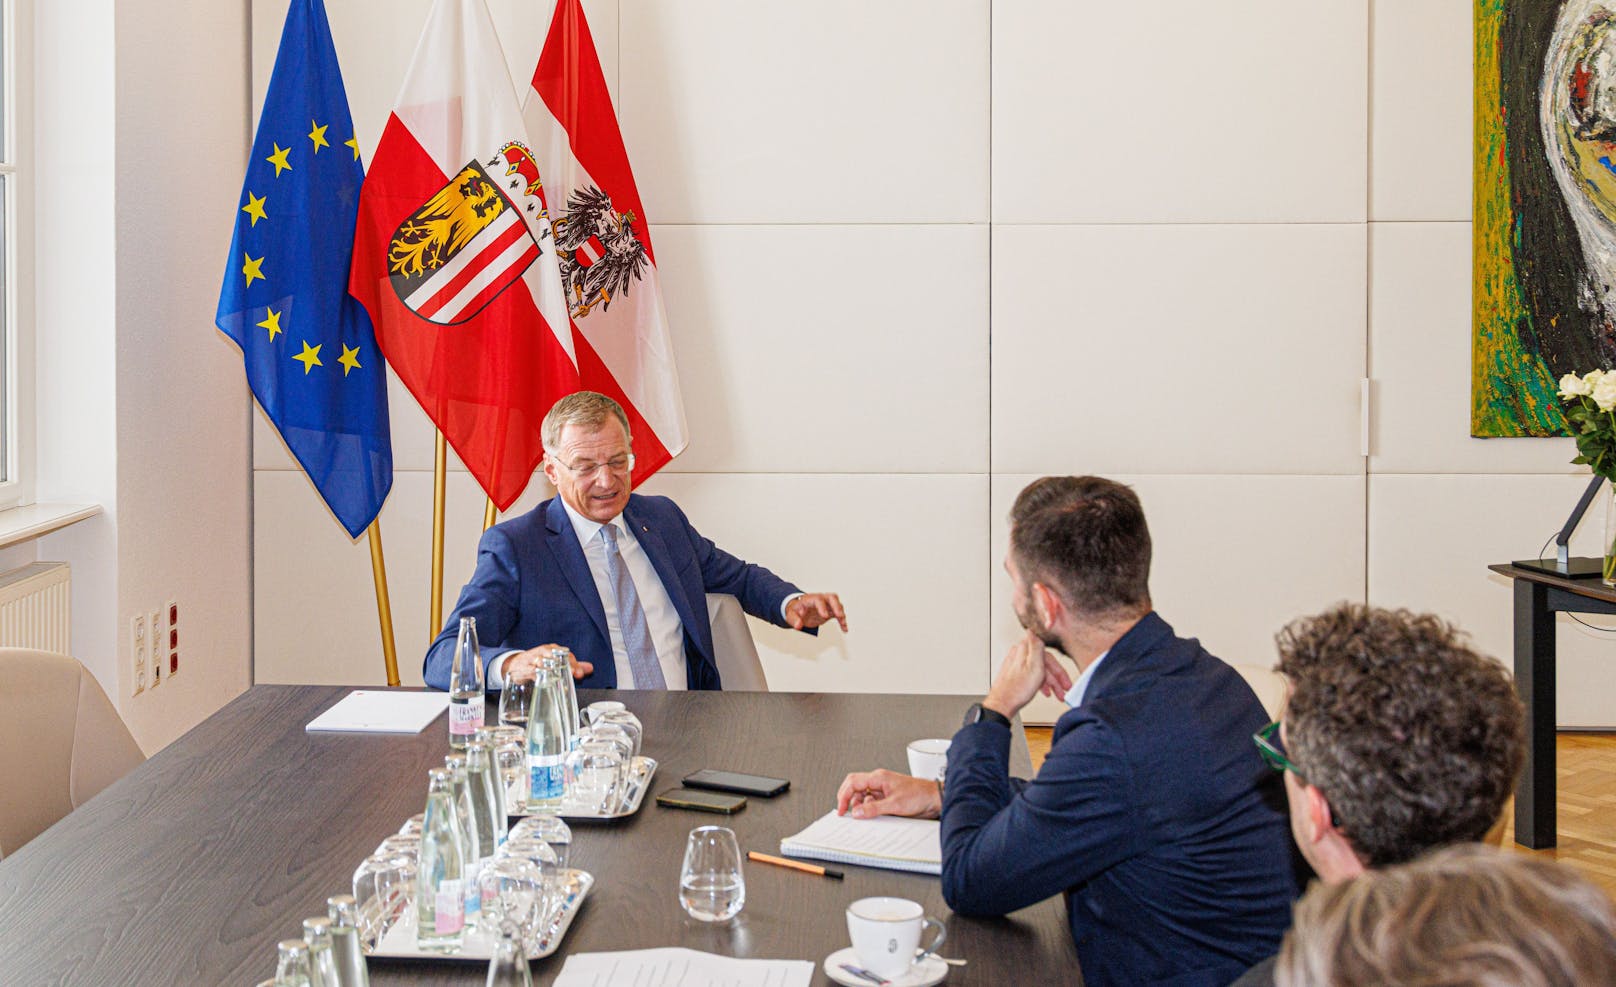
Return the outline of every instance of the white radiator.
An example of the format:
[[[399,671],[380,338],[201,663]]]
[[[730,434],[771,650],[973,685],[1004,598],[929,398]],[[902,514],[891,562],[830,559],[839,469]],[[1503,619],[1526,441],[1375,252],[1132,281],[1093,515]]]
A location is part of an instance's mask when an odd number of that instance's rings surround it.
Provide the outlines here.
[[[60,562],[37,562],[0,574],[0,646],[29,648],[70,655],[70,565]]]

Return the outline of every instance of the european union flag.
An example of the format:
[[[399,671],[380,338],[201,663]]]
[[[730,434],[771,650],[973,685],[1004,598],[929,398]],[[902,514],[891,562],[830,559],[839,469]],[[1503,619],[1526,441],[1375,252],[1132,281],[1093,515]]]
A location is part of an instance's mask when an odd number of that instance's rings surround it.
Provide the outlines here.
[[[215,322],[242,348],[247,379],[252,392],[339,522],[357,538],[376,516],[392,484],[392,460],[384,362],[366,310],[346,292],[363,169],[322,0],[292,0],[246,173]]]

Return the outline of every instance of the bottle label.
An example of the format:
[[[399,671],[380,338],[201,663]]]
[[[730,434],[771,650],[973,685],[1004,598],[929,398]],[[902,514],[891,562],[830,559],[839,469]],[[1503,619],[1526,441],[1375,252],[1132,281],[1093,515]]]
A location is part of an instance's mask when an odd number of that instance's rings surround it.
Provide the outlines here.
[[[465,895],[462,881],[457,879],[448,879],[439,883],[435,899],[434,930],[436,934],[445,935],[459,932],[463,929],[465,920]]]
[[[479,887],[480,883],[479,878],[483,861],[480,859],[471,863],[467,868],[467,877],[465,881],[465,916],[467,922],[475,922],[480,912],[482,900]]]
[[[484,726],[484,706],[483,702],[452,701],[450,705],[450,734],[470,736]]]
[[[565,755],[547,755],[529,754],[530,787],[529,798],[533,801],[548,801],[563,798],[565,791]]]

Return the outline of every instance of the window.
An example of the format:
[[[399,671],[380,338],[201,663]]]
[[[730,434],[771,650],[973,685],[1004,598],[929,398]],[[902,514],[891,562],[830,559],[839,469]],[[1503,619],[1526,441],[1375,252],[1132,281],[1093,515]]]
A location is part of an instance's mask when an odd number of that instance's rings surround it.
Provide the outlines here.
[[[29,168],[32,148],[31,111],[32,0],[0,0],[0,351],[4,361],[0,371],[0,509],[33,501],[33,329],[31,252],[27,247],[32,235],[32,186]]]

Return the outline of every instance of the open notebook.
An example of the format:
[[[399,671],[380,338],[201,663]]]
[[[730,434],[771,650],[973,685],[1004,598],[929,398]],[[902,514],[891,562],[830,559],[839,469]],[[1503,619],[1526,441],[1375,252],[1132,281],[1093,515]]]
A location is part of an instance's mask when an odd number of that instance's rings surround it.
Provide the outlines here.
[[[802,831],[781,841],[781,851],[783,855],[936,875],[941,872],[940,826],[937,821],[886,816],[865,820],[841,816],[832,811],[814,822]]]

